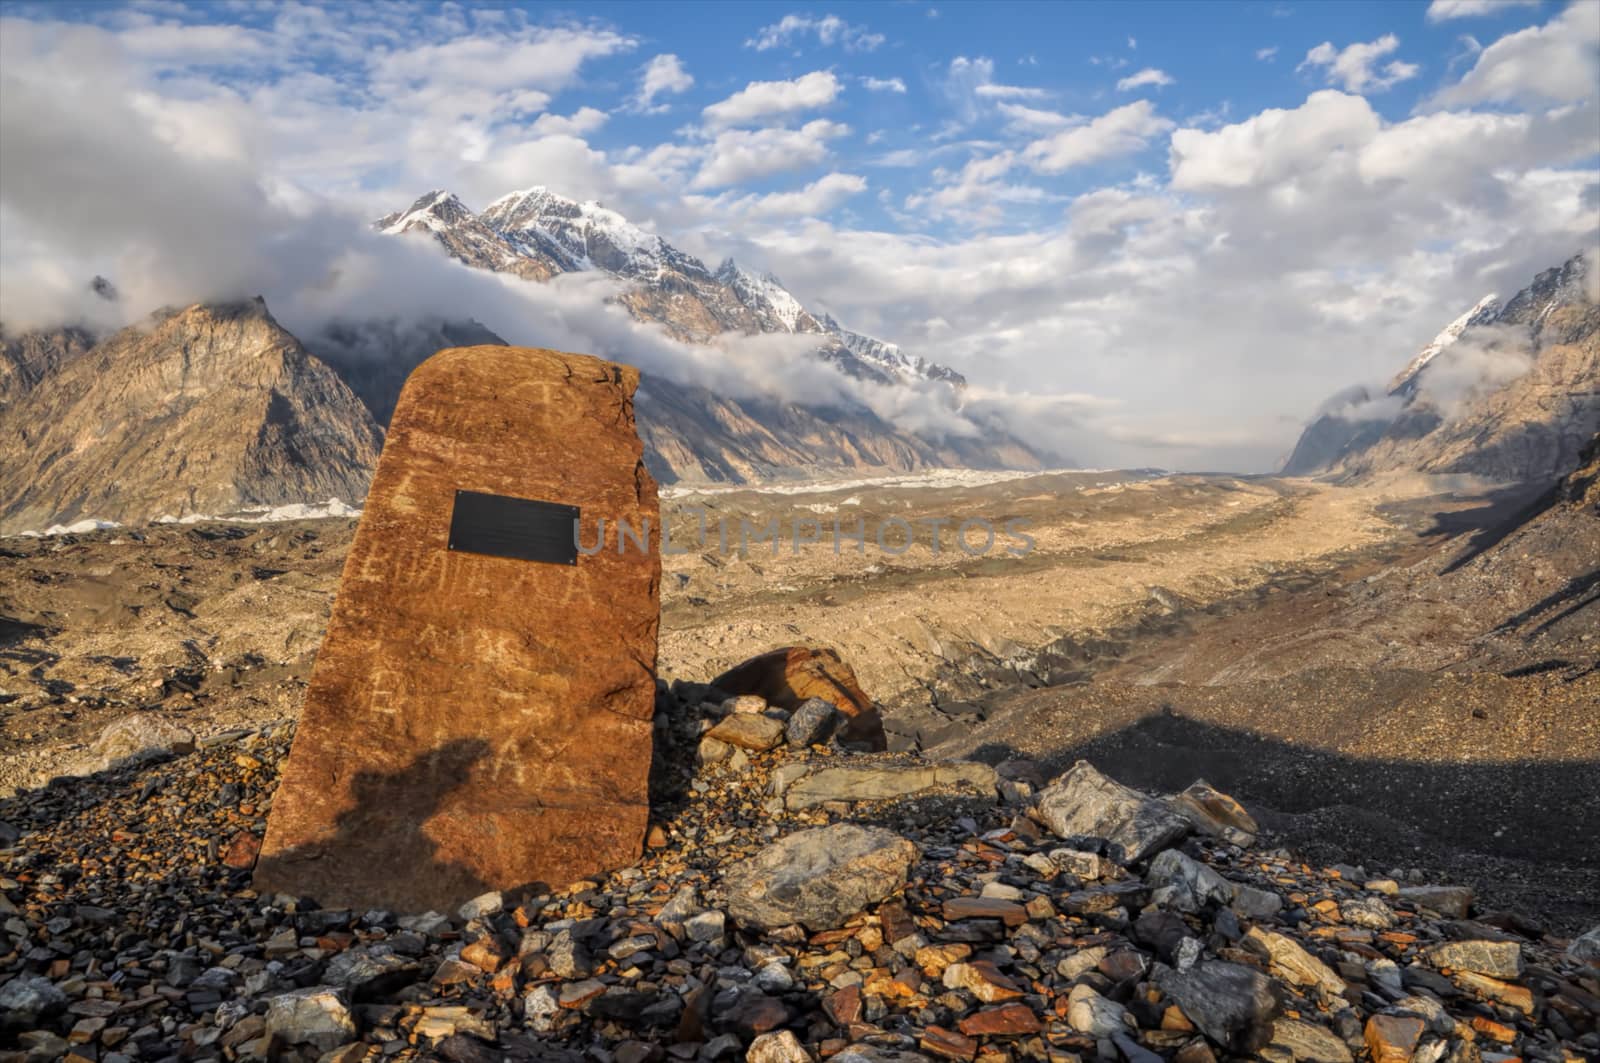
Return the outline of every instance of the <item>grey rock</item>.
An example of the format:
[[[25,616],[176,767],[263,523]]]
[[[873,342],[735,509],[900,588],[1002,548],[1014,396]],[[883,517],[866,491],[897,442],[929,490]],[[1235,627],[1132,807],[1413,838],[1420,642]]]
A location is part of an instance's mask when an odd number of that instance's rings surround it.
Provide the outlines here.
[[[993,767],[973,762],[949,762],[923,765],[852,765],[847,767],[827,768],[810,774],[789,786],[785,796],[787,807],[793,810],[809,809],[831,801],[889,800],[914,794],[940,786],[963,785],[993,795],[997,776]]]
[[[1600,962],[1600,925],[1571,940],[1566,951],[1568,956],[1581,962]]]
[[[1423,954],[1424,961],[1436,968],[1449,968],[1466,970],[1500,979],[1515,979],[1521,976],[1523,966],[1521,945],[1513,941],[1467,940],[1439,944],[1426,949]]]
[[[1099,1038],[1127,1032],[1131,1027],[1132,1020],[1123,1006],[1098,994],[1092,987],[1080,983],[1070,991],[1067,1022],[1074,1030]]]
[[[552,940],[546,952],[546,956],[551,972],[563,979],[586,979],[593,969],[592,960],[586,948],[575,939],[571,931],[565,929],[558,932]]]
[[[465,922],[469,922],[497,914],[504,909],[504,899],[501,892],[493,891],[479,896],[461,905],[458,911],[459,917]]]
[[[904,885],[908,868],[918,857],[917,845],[889,831],[846,824],[836,824],[790,834],[730,869],[724,877],[729,913],[741,924],[767,929],[799,923],[814,931],[835,929],[868,906],[883,900]]]
[[[682,940],[685,933],[685,924],[699,909],[695,887],[690,885],[680,888],[657,915],[655,921],[676,938]]]
[[[364,1003],[393,992],[416,980],[420,973],[418,966],[386,946],[358,947],[344,950],[330,960],[323,976],[323,983],[345,990],[351,1000],[357,1003]]]
[[[785,733],[786,741],[789,746],[799,748],[826,743],[832,736],[840,721],[841,714],[831,703],[820,698],[810,698],[799,705],[788,720]]]
[[[62,772],[68,775],[89,775],[120,765],[191,752],[195,749],[195,736],[189,729],[154,712],[139,712],[121,718],[107,725],[83,756]]]
[[[294,991],[269,998],[265,1017],[265,1030],[270,1041],[281,1045],[310,1047],[320,1052],[327,1052],[353,1041],[357,1035],[357,1026],[341,991],[329,987],[319,986]]]
[[[1297,1063],[1352,1063],[1353,1057],[1349,1047],[1332,1031],[1324,1027],[1304,1020],[1281,1018],[1272,1026],[1271,1045],[1286,1050]]]
[[[1423,885],[1402,887],[1399,892],[1400,899],[1422,908],[1430,909],[1454,918],[1464,918],[1468,915],[1474,896],[1472,888],[1463,886],[1438,886]]]
[[[541,985],[529,991],[523,998],[524,1020],[529,1027],[537,1032],[550,1032],[561,1009],[557,995],[548,985]]]
[[[450,921],[447,916],[437,912],[431,911],[417,915],[405,916],[398,920],[398,926],[405,930],[411,931],[426,936],[433,936],[450,926]]]
[[[830,1063],[929,1063],[930,1057],[920,1053],[905,1050],[884,1048],[865,1044],[853,1044],[831,1057]]]
[[[1259,921],[1274,918],[1283,908],[1283,897],[1277,893],[1242,884],[1235,884],[1233,897],[1229,907],[1237,916],[1254,921]]]
[[[1112,860],[1124,866],[1135,864],[1176,843],[1189,831],[1189,823],[1164,803],[1111,780],[1086,761],[1080,761],[1040,793],[1034,814],[1053,832],[1068,842],[1103,841]]]
[[[1344,900],[1340,906],[1340,914],[1343,921],[1351,925],[1376,930],[1388,929],[1394,925],[1396,920],[1393,911],[1380,899],[1369,897],[1357,897]]]
[[[1151,899],[1158,905],[1169,906],[1183,912],[1199,912],[1211,904],[1226,905],[1234,898],[1235,887],[1211,868],[1192,859],[1176,849],[1169,849],[1158,854],[1152,862],[1146,875],[1146,881],[1156,889]]]
[[[685,931],[690,939],[697,942],[714,942],[722,938],[725,932],[726,917],[723,912],[716,910],[709,910],[699,913],[685,922]]]
[[[49,980],[38,975],[21,975],[10,979],[0,986],[0,1027],[26,1029],[35,1026],[42,1017],[53,1015],[67,1005],[67,996]]]
[[[1097,853],[1068,848],[1059,848],[1050,851],[1047,855],[1049,860],[1058,868],[1081,879],[1092,882],[1109,876],[1114,866]]]
[[[1275,1023],[1285,1007],[1282,989],[1271,979],[1250,967],[1219,961],[1199,963],[1183,973],[1167,967],[1159,969],[1155,977],[1156,984],[1207,1037],[1233,1052],[1254,1053],[1271,1042]]]

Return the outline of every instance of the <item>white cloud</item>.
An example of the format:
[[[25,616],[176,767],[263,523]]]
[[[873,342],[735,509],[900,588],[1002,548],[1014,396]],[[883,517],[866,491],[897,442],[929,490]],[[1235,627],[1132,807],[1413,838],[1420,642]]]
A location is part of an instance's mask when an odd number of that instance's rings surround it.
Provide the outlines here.
[[[1537,7],[1541,0],[1433,0],[1426,13],[1427,21],[1438,22],[1452,19],[1490,15],[1510,9],[1522,7]]]
[[[1056,175],[1074,167],[1135,153],[1146,147],[1150,138],[1173,128],[1173,122],[1156,114],[1153,105],[1145,99],[1115,109],[1082,125],[1067,129],[1029,144],[1023,153],[1035,170]]]
[[[862,84],[870,91],[903,94],[908,91],[905,83],[900,77],[894,77],[883,79],[871,76],[865,76],[861,78]]]
[[[1014,152],[1004,151],[993,155],[973,157],[955,174],[941,169],[933,174],[941,186],[933,190],[907,196],[906,209],[924,211],[934,217],[949,219],[966,226],[986,226],[1002,220],[1004,204],[1041,202],[1046,196],[1045,190],[1035,186],[1006,182],[1002,180],[1015,166],[1017,158]]]
[[[998,111],[1006,117],[1008,128],[1029,132],[1051,132],[1085,121],[1080,115],[1065,115],[1052,111],[1034,108],[1019,104],[1002,102],[997,106]]]
[[[1115,87],[1120,91],[1127,91],[1146,86],[1163,87],[1175,84],[1175,79],[1158,68],[1145,68],[1132,75],[1118,80]]]
[[[1458,83],[1437,93],[1430,102],[1436,107],[1492,102],[1568,102],[1595,98],[1600,92],[1600,10],[1595,3],[1578,0],[1544,26],[1530,27],[1506,35],[1482,50],[1471,70]]]
[[[9,19],[0,35],[0,315],[9,327],[87,313],[141,314],[153,305],[260,293],[297,333],[333,316],[437,313],[474,316],[509,339],[591,350],[673,375],[750,390],[771,370],[804,396],[827,390],[800,352],[758,340],[715,351],[684,348],[608,306],[616,285],[590,274],[539,286],[472,272],[447,262],[425,241],[382,240],[367,231],[373,213],[406,204],[425,188],[452,187],[472,206],[533,181],[605,203],[703,257],[730,255],[774,269],[809,306],[970,373],[973,399],[951,431],[988,418],[1094,463],[1264,469],[1292,443],[1302,416],[1348,382],[1391,376],[1415,349],[1487,290],[1512,291],[1581,247],[1600,247],[1597,102],[1566,99],[1583,65],[1555,74],[1528,65],[1561,66],[1562,48],[1521,59],[1509,92],[1480,68],[1461,83],[1462,103],[1542,101],[1529,109],[1435,110],[1391,123],[1359,96],[1320,90],[1291,108],[1208,118],[1220,128],[1175,130],[1151,108],[1085,119],[975,88],[995,81],[987,59],[951,64],[946,106],[977,131],[893,130],[881,145],[842,151],[843,125],[817,120],[797,129],[710,126],[604,149],[585,141],[615,103],[618,60],[599,78],[586,66],[530,81],[488,72],[457,83],[380,66],[390,54],[475,36],[488,41],[449,55],[506,56],[545,33],[511,8],[492,9],[493,25],[462,9],[371,9],[358,20],[338,8],[282,7],[231,63],[217,60],[221,37],[146,38],[134,54],[113,30]],[[1086,163],[1147,153],[1169,137],[1169,167],[1080,188]],[[906,422],[947,425],[949,414],[876,394],[871,401]],[[123,303],[86,298],[84,278],[100,272],[119,283]],[[623,56],[632,38],[595,24],[581,31]],[[798,189],[737,188],[793,166]],[[915,167],[865,188],[865,165]],[[1556,46],[1571,33],[1508,35]],[[797,125],[816,115],[800,110],[770,123]],[[161,181],[127,183],[128,173],[161,173]],[[608,144],[649,123],[609,131]],[[1029,180],[1065,169],[1071,181]]]
[[[1380,68],[1379,61],[1397,50],[1401,41],[1391,33],[1370,42],[1352,44],[1341,50],[1326,41],[1311,49],[1297,69],[1322,68],[1326,79],[1330,84],[1337,83],[1349,92],[1382,91],[1400,82],[1416,76],[1421,71],[1418,65],[1398,60],[1391,60]]]
[[[607,113],[586,105],[568,117],[551,114],[541,115],[529,128],[530,132],[536,136],[566,135],[573,136],[582,136],[601,128],[608,119]]]
[[[724,195],[702,201],[705,209],[723,214],[733,213],[752,219],[819,218],[830,213],[851,198],[867,189],[869,183],[862,176],[846,173],[830,173],[796,190],[759,195],[734,196]]]
[[[655,103],[658,96],[681,94],[693,86],[695,78],[687,72],[678,56],[670,52],[655,56],[642,70],[639,87],[635,99],[636,106],[643,111],[665,110],[665,106]]]
[[[834,101],[842,90],[842,82],[830,71],[815,71],[795,79],[780,81],[754,81],[728,98],[704,108],[703,115],[709,122],[719,125],[745,124],[761,119],[789,116],[804,111],[826,106]]]
[[[690,183],[691,188],[711,188],[737,184],[760,177],[819,164],[829,156],[828,141],[849,134],[849,126],[823,119],[816,119],[797,129],[773,128],[754,130],[731,129],[719,132],[711,142],[704,162]]]
[[[745,46],[761,51],[788,45],[798,37],[814,35],[823,46],[841,45],[848,51],[873,51],[885,42],[885,36],[871,32],[865,27],[851,24],[832,14],[817,18],[807,15],[788,14],[778,22],[760,29],[755,37],[745,42]]]
[[[421,44],[383,55],[373,63],[372,78],[380,89],[390,86],[413,91],[476,88],[503,90],[522,88],[551,91],[571,85],[584,61],[631,50],[635,45],[633,38],[605,28],[539,27],[517,35],[467,36],[440,43]]]
[[[1261,48],[1256,51],[1255,56],[1259,61],[1270,62],[1274,60],[1279,51],[1279,47],[1275,45]]]
[[[992,83],[984,83],[976,86],[974,90],[977,96],[994,99],[1040,99],[1047,96],[1048,92],[1042,88],[1018,86]]]

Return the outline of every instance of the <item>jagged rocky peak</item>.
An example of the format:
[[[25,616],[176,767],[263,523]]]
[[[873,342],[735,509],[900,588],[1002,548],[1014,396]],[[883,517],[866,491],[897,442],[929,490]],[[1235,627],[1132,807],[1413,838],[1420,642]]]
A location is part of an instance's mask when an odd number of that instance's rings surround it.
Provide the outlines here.
[[[771,272],[756,274],[744,269],[731,256],[722,262],[715,274],[716,279],[730,288],[738,299],[762,320],[763,331],[774,331],[815,333],[824,331],[823,327],[782,284]]]
[[[162,311],[46,368],[30,386],[15,395],[15,414],[0,421],[0,530],[27,530],[86,518],[141,522],[165,514],[221,513],[252,505],[268,506],[364,496],[382,434],[351,389],[276,322],[260,297]]]
[[[377,228],[386,233],[395,234],[407,231],[419,225],[436,231],[442,226],[460,225],[474,220],[474,215],[455,194],[442,189],[432,191],[418,198],[409,208],[388,215],[378,221]]]
[[[688,267],[699,274],[707,272],[701,264],[597,201],[580,202],[557,194],[541,185],[500,197],[485,208],[479,219],[517,245],[519,235],[547,254],[554,249],[568,260],[568,269],[599,269],[629,277],[659,276],[665,269]]]
[[[1392,382],[1389,389],[1391,394],[1398,392],[1414,381],[1418,374],[1442,351],[1456,342],[1468,328],[1493,322],[1500,311],[1498,296],[1492,293],[1482,298],[1478,303],[1444,328],[1433,340],[1428,343],[1408,365]]]
[[[1587,257],[1580,251],[1558,266],[1543,271],[1502,306],[1495,295],[1485,297],[1438,333],[1392,381],[1384,397],[1367,393],[1326,403],[1305,430],[1283,470],[1289,476],[1329,471],[1352,477],[1384,472],[1464,473],[1504,481],[1547,481],[1564,475],[1600,423],[1600,311],[1589,282]]]
[[[1511,324],[1525,324],[1537,331],[1552,313],[1563,307],[1593,302],[1587,280],[1589,264],[1583,252],[1578,252],[1560,266],[1545,270],[1538,274],[1530,285],[1517,293],[1494,318],[1497,322]]]

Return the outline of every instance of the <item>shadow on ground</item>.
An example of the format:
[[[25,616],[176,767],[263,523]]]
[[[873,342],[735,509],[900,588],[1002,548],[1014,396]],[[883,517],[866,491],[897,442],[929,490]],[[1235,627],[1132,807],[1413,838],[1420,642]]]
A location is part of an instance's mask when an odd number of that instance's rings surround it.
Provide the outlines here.
[[[1269,833],[1268,844],[1283,844],[1314,861],[1359,864],[1376,874],[1412,867],[1473,885],[1488,905],[1522,909],[1570,929],[1586,929],[1600,918],[1600,856],[1593,810],[1600,807],[1600,755],[1564,762],[1441,763],[1415,759],[1368,759],[1313,749],[1169,713],[1148,715],[1123,728],[1033,757],[1053,776],[1083,758],[1124,784],[1155,792],[1175,792],[1201,777],[1246,803]],[[980,746],[971,757],[991,764],[1026,755],[1003,743]],[[1428,755],[1421,738],[1414,755]]]

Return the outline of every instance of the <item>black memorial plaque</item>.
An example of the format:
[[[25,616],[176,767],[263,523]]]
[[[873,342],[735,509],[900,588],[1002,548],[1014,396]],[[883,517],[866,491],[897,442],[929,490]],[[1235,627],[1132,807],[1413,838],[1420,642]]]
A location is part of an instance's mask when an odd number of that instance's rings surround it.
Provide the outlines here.
[[[457,489],[455,496],[448,545],[449,550],[547,563],[573,565],[577,563],[575,524],[580,514],[580,508],[568,505]]]

